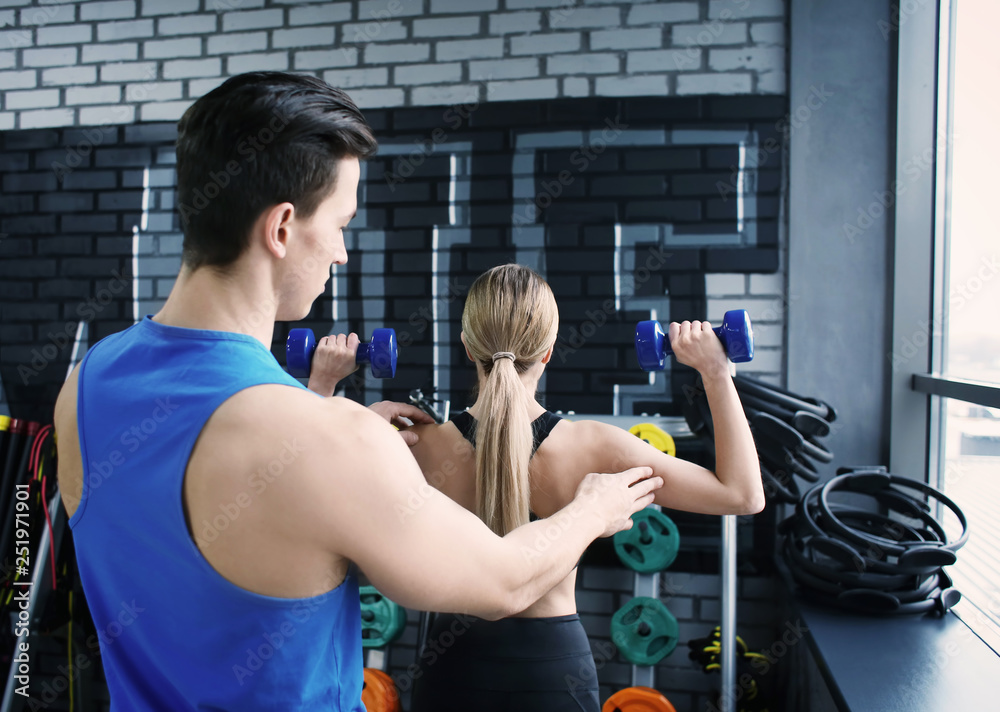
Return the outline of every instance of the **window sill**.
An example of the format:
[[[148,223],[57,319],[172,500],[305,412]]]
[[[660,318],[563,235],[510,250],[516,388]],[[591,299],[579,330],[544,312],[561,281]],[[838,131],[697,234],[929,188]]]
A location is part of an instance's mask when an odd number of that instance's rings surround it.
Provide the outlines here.
[[[871,617],[811,604],[796,593],[786,571],[782,571],[785,584],[791,588],[790,604],[807,628],[806,639],[839,712],[938,712],[943,709],[968,710],[991,708],[996,698],[996,682],[1000,677],[1000,657],[951,611],[941,618],[926,616]]]

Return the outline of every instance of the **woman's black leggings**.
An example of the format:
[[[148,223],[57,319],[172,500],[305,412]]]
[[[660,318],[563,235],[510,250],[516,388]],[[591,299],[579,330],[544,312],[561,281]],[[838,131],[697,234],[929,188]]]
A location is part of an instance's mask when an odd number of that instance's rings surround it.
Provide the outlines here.
[[[509,618],[492,622],[470,616],[438,614],[430,631],[413,687],[411,712],[599,712],[600,708],[596,669],[588,639],[577,614],[548,618]]]

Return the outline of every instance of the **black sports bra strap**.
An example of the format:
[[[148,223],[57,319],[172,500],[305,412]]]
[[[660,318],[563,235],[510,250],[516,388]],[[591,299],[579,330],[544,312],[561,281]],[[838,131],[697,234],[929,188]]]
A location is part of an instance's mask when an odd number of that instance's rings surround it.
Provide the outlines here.
[[[534,441],[533,452],[537,450],[545,439],[548,437],[552,430],[562,418],[546,410],[542,415],[532,422],[533,437]]]
[[[547,437],[555,426],[562,418],[548,411],[546,411],[531,423],[534,443],[532,453],[533,454]],[[462,411],[451,415],[450,419],[465,439],[475,446],[475,431],[476,421],[468,411]]]
[[[465,439],[475,446],[474,430],[475,426],[475,420],[468,411],[462,411],[451,415],[450,419]]]

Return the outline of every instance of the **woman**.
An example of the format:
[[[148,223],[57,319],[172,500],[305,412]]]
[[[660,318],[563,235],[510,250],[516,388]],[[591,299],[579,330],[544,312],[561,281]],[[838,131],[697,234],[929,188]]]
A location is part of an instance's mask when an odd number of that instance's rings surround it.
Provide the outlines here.
[[[718,473],[662,453],[623,429],[595,421],[566,421],[548,412],[534,400],[537,383],[552,355],[558,327],[558,309],[548,284],[529,268],[512,264],[495,267],[478,278],[470,289],[462,319],[462,340],[478,374],[478,397],[473,406],[444,424],[414,426],[420,441],[411,449],[429,483],[478,516],[501,536],[532,518],[550,516],[570,501],[585,473],[614,471],[637,465],[648,465],[665,481],[654,502],[668,508],[711,514],[743,514],[761,511],[764,500],[755,446],[729,372],[727,356],[707,321],[669,325],[669,338],[677,360],[700,371],[714,418]],[[490,623],[465,616],[437,615],[414,685],[413,711],[599,711],[597,676],[588,640],[575,610],[575,570],[545,596],[517,616]]]

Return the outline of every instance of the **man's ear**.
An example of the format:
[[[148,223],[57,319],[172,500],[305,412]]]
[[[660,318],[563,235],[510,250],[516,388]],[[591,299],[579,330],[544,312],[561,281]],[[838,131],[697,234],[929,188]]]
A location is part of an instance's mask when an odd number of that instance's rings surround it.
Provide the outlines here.
[[[460,339],[462,342],[466,352],[467,356],[470,361],[475,362],[475,360],[471,354],[466,343],[464,335],[464,331],[460,333]]]
[[[553,345],[549,347],[548,351],[545,354],[540,361],[544,364],[546,364],[550,361],[554,351],[554,342]]]
[[[295,216],[295,206],[287,201],[273,206],[264,212],[262,217],[264,234],[263,239],[263,245],[265,249],[277,258],[282,259],[286,256],[290,237],[293,230],[292,226]]]

